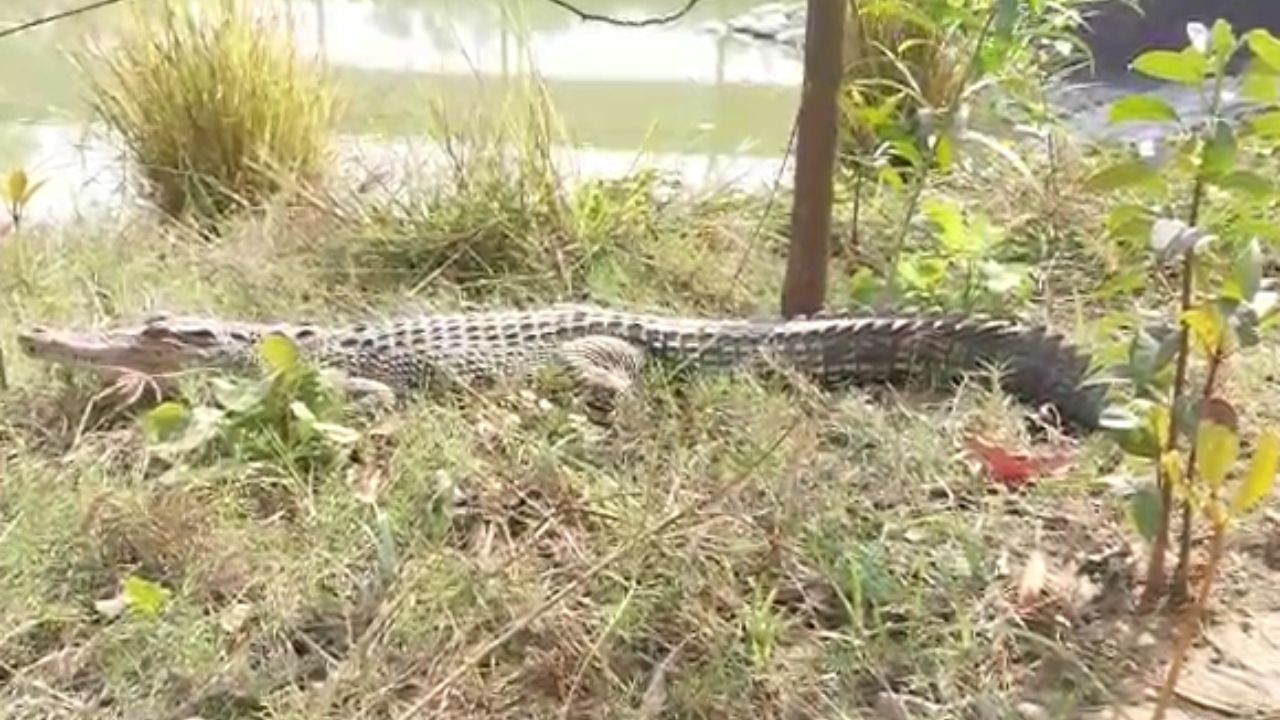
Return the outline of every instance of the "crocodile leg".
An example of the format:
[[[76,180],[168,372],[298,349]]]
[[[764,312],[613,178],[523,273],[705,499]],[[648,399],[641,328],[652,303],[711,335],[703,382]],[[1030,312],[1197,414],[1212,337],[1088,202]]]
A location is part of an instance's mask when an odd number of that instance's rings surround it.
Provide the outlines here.
[[[579,400],[584,404],[594,423],[607,424],[616,413],[620,399],[635,394],[641,382],[645,356],[644,350],[615,336],[593,335],[567,341],[556,348],[552,356],[561,364],[567,367],[572,377]]]
[[[389,410],[395,407],[397,399],[395,392],[386,384],[369,378],[348,375],[337,371],[330,373],[330,378],[339,389],[351,400],[357,411],[364,413],[375,414]]]

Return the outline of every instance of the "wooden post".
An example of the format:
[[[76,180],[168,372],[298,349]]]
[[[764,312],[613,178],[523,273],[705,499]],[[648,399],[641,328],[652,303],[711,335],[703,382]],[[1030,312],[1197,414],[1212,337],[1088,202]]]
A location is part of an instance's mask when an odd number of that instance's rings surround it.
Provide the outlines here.
[[[832,220],[833,190],[838,131],[838,97],[842,73],[842,50],[847,0],[808,0],[804,55],[804,75],[797,129],[792,233],[782,294],[782,315],[788,317],[820,311],[825,303],[828,266],[828,244]]]

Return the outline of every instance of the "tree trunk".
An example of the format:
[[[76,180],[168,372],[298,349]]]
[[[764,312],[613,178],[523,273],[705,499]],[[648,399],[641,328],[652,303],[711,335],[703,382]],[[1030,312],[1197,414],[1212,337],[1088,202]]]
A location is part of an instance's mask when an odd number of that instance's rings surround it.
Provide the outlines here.
[[[823,308],[826,291],[838,125],[838,96],[842,73],[842,49],[847,0],[808,0],[804,56],[804,79],[797,129],[792,234],[782,295],[782,314],[786,317],[817,312]]]

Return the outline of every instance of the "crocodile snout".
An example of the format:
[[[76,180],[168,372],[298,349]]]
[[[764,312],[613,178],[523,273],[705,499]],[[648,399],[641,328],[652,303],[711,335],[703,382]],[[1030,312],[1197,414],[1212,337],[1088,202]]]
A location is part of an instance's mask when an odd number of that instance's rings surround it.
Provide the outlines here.
[[[42,326],[33,327],[21,332],[17,336],[18,346],[22,352],[28,355],[32,355],[37,351],[40,339],[47,335],[48,330]]]

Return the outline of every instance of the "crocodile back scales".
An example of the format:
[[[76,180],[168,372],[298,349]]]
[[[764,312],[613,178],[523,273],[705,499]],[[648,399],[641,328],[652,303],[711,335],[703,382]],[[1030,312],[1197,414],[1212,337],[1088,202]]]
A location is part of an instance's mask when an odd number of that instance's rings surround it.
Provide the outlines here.
[[[1090,360],[1057,336],[1009,321],[926,314],[871,316],[832,314],[793,320],[703,319],[617,311],[585,305],[568,305],[542,309],[411,316],[327,329],[310,326],[275,326],[271,329],[292,334],[310,355],[350,373],[384,382],[398,392],[411,392],[439,372],[466,379],[531,367],[549,358],[563,342],[590,336],[608,336],[626,340],[656,359],[700,369],[759,369],[773,363],[793,369],[828,387],[877,382],[897,383],[924,377],[934,381],[953,379],[966,372],[1002,369],[1004,389],[1028,404],[1053,407],[1062,420],[1080,429],[1096,430],[1103,405],[1103,389],[1084,384]]]

